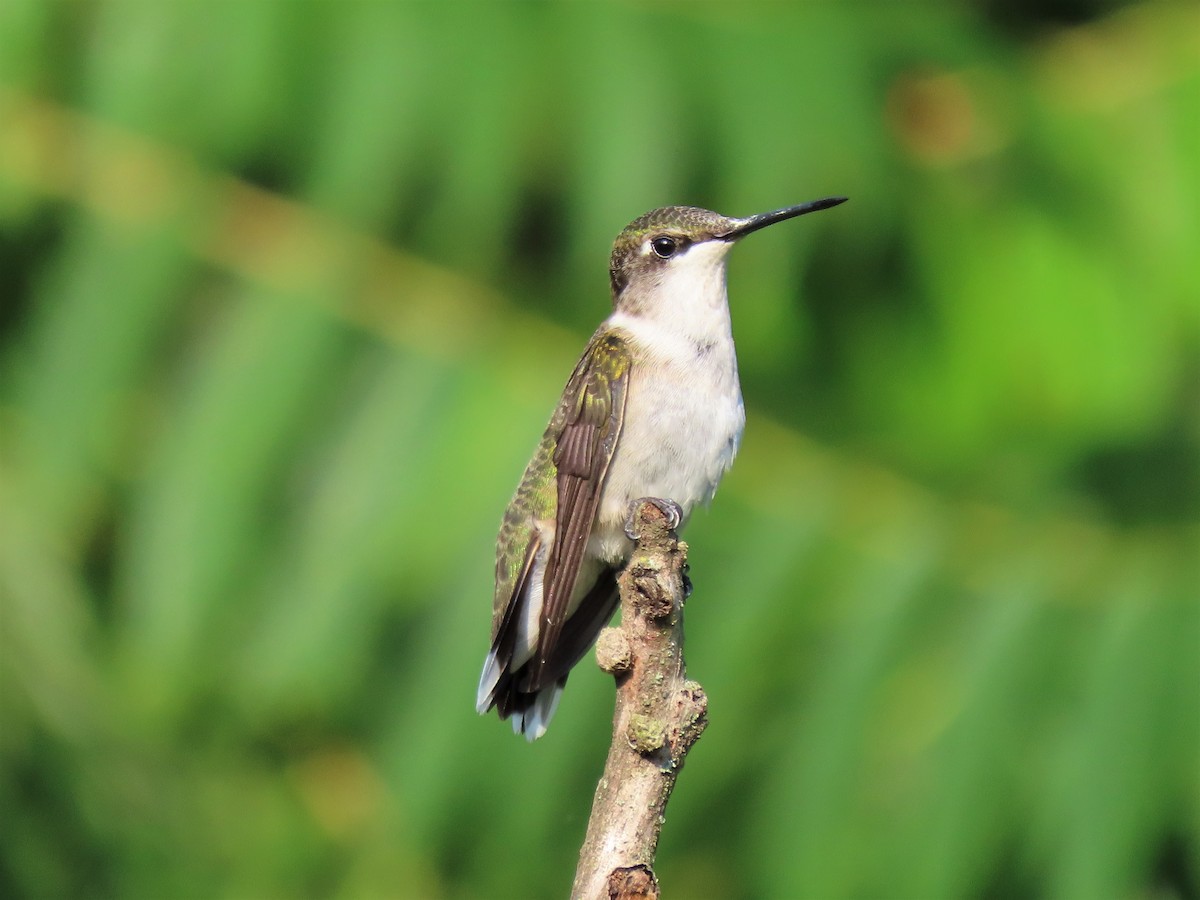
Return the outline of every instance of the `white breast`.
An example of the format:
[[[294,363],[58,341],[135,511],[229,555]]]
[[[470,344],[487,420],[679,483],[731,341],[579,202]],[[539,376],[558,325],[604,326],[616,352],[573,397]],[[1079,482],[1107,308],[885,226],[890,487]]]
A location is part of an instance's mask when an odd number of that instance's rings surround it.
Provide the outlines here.
[[[630,502],[646,496],[674,500],[683,510],[685,521],[697,504],[708,504],[737,452],[745,419],[727,307],[722,304],[724,327],[707,328],[705,335],[685,334],[649,319],[614,313],[609,323],[629,334],[634,347],[644,355],[630,374],[624,423],[602,496],[592,551],[605,560],[622,561],[631,550],[622,529]]]

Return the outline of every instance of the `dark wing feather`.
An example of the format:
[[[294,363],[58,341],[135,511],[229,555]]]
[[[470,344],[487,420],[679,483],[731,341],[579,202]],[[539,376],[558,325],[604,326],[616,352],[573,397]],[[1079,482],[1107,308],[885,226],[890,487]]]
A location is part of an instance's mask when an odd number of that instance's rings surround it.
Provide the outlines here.
[[[566,621],[547,664],[551,672],[568,672],[584,655],[595,641],[600,631],[611,619],[618,604],[619,596],[617,581],[618,569],[606,568],[600,574],[594,586],[582,600],[576,612]]]
[[[555,537],[549,552],[543,580],[543,613],[537,649],[528,674],[528,689],[535,690],[563,674],[553,662],[561,657],[555,650],[565,623],[567,609],[595,517],[598,502],[622,425],[630,365],[629,351],[621,337],[606,332],[594,337],[570,382],[564,400],[566,415],[553,458],[557,471],[557,503]]]

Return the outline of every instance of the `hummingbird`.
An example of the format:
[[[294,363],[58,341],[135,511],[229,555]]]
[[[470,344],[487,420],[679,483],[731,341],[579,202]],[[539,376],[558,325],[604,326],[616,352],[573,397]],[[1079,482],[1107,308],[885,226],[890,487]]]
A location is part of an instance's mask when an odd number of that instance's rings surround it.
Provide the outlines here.
[[[477,711],[482,715],[496,707],[501,719],[511,718],[514,731],[532,741],[545,734],[571,669],[586,653],[611,618],[618,603],[617,575],[634,550],[631,516],[635,501],[648,498],[662,509],[675,529],[683,528],[696,505],[709,503],[737,453],[745,421],[727,296],[726,255],[737,240],[777,222],[838,205],[847,198],[831,197],[743,218],[728,217],[697,207],[673,206],[653,210],[632,221],[615,239],[609,267],[613,310],[594,333],[570,377],[539,444],[502,519],[497,544],[491,641],[477,691]]]

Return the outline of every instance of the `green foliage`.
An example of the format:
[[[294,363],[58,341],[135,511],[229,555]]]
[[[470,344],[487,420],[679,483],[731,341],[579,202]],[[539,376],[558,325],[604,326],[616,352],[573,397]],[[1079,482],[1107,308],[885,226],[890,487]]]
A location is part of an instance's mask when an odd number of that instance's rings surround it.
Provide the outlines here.
[[[14,897],[512,897],[564,895],[607,744],[612,686],[585,662],[546,738],[531,747],[471,708],[489,625],[494,527],[577,353],[606,309],[606,249],[622,225],[653,206],[688,202],[740,215],[837,193],[850,204],[762,233],[733,254],[730,291],[750,419],[739,460],[712,508],[690,525],[689,666],[710,694],[712,721],[673,797],[659,864],[668,897],[1195,897],[1200,887],[1200,67],[1195,4],[1147,3],[1063,23],[950,4],[523,4],[6,0],[0,15],[0,893]]]

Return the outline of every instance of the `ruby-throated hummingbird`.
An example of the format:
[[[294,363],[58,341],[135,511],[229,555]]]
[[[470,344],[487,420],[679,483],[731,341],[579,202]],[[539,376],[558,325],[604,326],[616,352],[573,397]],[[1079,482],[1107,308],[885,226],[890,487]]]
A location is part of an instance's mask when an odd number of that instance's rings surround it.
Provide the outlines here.
[[[612,616],[618,601],[617,574],[633,552],[626,519],[634,500],[654,497],[680,528],[698,503],[709,503],[738,449],[744,418],[726,289],[726,256],[735,241],[768,225],[845,202],[838,196],[744,218],[729,218],[704,209],[677,206],[653,210],[631,222],[615,240],[609,267],[614,310],[593,335],[568,382],[543,437],[505,513],[498,538],[491,643],[478,688],[477,709],[482,715],[494,707],[531,741],[544,734],[570,672]]]

